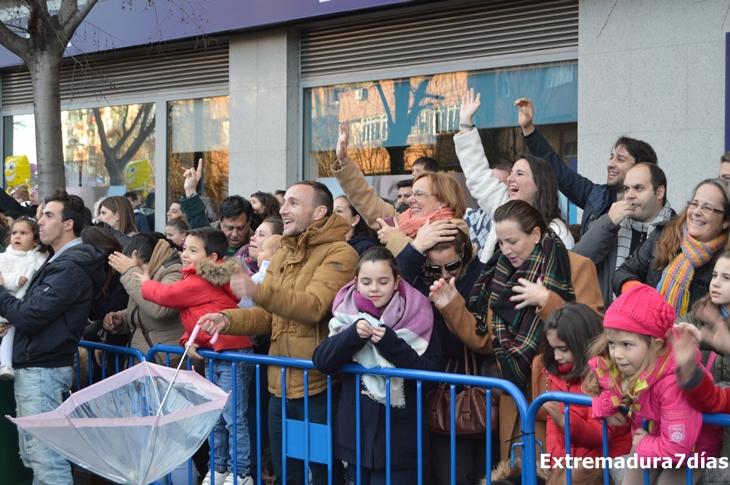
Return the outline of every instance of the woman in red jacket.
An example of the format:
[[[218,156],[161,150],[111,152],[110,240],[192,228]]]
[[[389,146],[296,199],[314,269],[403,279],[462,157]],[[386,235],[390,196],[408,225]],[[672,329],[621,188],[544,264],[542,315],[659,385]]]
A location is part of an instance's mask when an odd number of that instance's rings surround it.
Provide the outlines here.
[[[587,350],[592,341],[603,332],[603,325],[600,317],[588,306],[578,303],[567,303],[550,314],[545,324],[541,344],[545,366],[543,370],[550,390],[583,394],[581,388],[583,376],[588,372]],[[591,407],[572,405],[570,409],[570,455],[574,457],[602,457],[602,422],[591,418]],[[546,440],[547,453],[556,457],[566,457],[564,423],[564,404],[557,402],[547,402],[544,407],[548,414]],[[619,427],[609,426],[609,456],[614,457],[628,454],[631,448],[630,426],[625,425]]]

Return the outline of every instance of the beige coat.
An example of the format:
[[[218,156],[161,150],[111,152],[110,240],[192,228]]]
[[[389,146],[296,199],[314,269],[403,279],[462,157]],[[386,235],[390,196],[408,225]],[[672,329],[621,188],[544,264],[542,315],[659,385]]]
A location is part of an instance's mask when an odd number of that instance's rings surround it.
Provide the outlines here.
[[[131,347],[141,350],[145,354],[149,351],[150,347],[144,336],[141,325],[147,330],[150,341],[154,344],[161,344],[177,346],[180,338],[184,332],[184,328],[181,322],[178,310],[157,305],[142,298],[141,285],[133,274],[143,272],[139,267],[131,267],[121,277],[121,281],[129,296],[128,308],[118,313],[124,318],[118,333],[128,333],[133,332]],[[149,263],[152,280],[166,284],[170,284],[180,280],[182,276],[181,272],[182,266],[178,252],[172,249],[166,241],[160,240],[157,244]],[[175,357],[171,356],[171,360],[179,361],[179,356]]]
[[[311,360],[314,350],[328,335],[328,325],[335,296],[344,285],[353,279],[358,256],[355,250],[346,242],[345,235],[349,229],[347,222],[340,216],[333,214],[327,220],[314,222],[300,237],[286,237],[282,239],[282,246],[272,259],[263,282],[258,289],[255,308],[224,310],[230,323],[223,333],[242,335],[272,334],[269,355]],[[286,374],[286,397],[296,399],[304,397],[303,370],[288,367]],[[326,376],[311,369],[308,376],[309,395],[314,395],[326,391]],[[269,391],[278,397],[282,396],[280,367],[269,365],[268,370]]]
[[[352,161],[341,168],[338,162],[333,163],[332,170],[341,188],[354,208],[366,221],[369,226],[376,230],[381,229],[377,219],[391,217],[397,220],[400,215],[391,204],[384,202],[378,195],[376,190],[368,183],[359,167]],[[404,247],[414,239],[399,230],[391,238],[386,246],[396,257]],[[470,231],[463,219],[452,219],[451,221],[463,232],[469,236]]]

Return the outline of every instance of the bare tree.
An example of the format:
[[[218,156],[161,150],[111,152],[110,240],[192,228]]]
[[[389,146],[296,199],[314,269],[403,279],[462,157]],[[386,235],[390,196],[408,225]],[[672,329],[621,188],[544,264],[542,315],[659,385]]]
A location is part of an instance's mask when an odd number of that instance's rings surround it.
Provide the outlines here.
[[[105,163],[112,185],[123,185],[122,174],[124,167],[137,153],[155,128],[155,122],[154,103],[142,104],[130,122],[130,105],[122,106],[118,122],[118,135],[115,140],[106,132],[100,108],[92,108],[98,132]]]
[[[29,69],[33,90],[37,157],[38,161],[39,191],[43,197],[58,187],[65,187],[64,160],[61,125],[60,85],[61,64],[64,52],[76,29],[99,0],[87,0],[80,8],[78,0],[61,0],[57,10],[50,10],[59,1],[43,0],[17,0],[15,7],[6,7],[9,13],[14,13],[13,19],[0,23],[0,44],[19,57]]]

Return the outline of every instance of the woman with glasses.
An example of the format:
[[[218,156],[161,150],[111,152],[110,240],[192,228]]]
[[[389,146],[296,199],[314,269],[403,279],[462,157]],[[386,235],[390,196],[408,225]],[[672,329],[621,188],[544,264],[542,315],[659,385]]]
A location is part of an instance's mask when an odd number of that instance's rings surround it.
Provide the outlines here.
[[[687,313],[693,304],[709,292],[709,287],[715,261],[724,250],[730,249],[728,230],[730,226],[730,202],[727,183],[720,179],[706,179],[697,185],[685,209],[678,217],[657,227],[642,245],[615,272],[613,278],[613,291],[617,296],[633,286],[643,283],[656,288],[675,309],[677,317]]]
[[[381,242],[396,256],[414,238],[421,227],[428,222],[442,224],[451,222],[450,226],[456,226],[468,233],[468,228],[463,219],[466,208],[466,199],[463,190],[457,181],[449,175],[441,173],[423,172],[416,176],[408,200],[409,209],[400,215],[393,206],[380,199],[375,189],[368,183],[359,167],[353,162],[347,151],[349,132],[347,122],[340,123],[337,150],[338,161],[333,164],[332,170],[345,195],[350,203],[371,228],[377,230]],[[439,242],[453,241],[453,236],[443,229],[439,237]]]
[[[455,278],[455,286],[462,298],[468,299],[472,289],[484,266],[479,260],[468,234],[452,225],[449,233],[454,232],[453,241],[439,242],[439,225],[429,223],[423,226],[418,232],[414,240],[399,253],[396,259],[401,272],[401,277],[417,290],[427,296],[434,281],[440,278],[448,279]],[[458,457],[456,471],[456,485],[466,485],[478,482],[483,476],[486,464],[485,436],[479,437],[456,437],[456,453]],[[450,332],[440,312],[432,304],[434,317],[434,329],[441,343],[441,355],[439,371],[444,372],[448,370],[454,373],[465,373],[464,359],[465,353],[464,343],[457,336]],[[450,436],[431,432],[429,438],[432,468],[435,485],[450,483]],[[484,355],[476,354],[477,373],[484,359]]]
[[[499,249],[486,265],[467,300],[456,288],[456,278],[441,278],[431,286],[430,298],[443,317],[450,331],[455,334],[472,350],[496,357],[501,377],[512,382],[526,395],[530,381],[532,361],[537,353],[539,338],[544,322],[552,311],[571,301],[586,304],[600,316],[603,302],[595,266],[589,259],[568,251],[561,240],[549,229],[540,212],[525,201],[513,200],[496,209],[493,218]],[[503,460],[509,458],[511,441],[520,431],[517,408],[513,400],[506,394],[500,397],[500,430],[501,456]]]

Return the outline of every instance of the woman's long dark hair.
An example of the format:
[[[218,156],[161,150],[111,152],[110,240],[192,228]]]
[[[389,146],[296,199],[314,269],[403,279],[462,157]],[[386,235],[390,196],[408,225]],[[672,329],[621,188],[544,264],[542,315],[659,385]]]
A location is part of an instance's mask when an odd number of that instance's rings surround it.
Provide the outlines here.
[[[111,254],[122,251],[122,246],[114,236],[109,231],[102,227],[98,226],[91,226],[82,230],[80,236],[82,240],[85,244],[89,244],[98,247],[104,251],[105,259],[105,266],[106,278],[104,286],[102,288],[102,293],[105,298],[108,298],[110,293],[110,286],[117,271],[109,265],[108,259]]]
[[[518,159],[523,159],[527,161],[530,167],[537,190],[533,205],[541,214],[548,226],[555,218],[565,222],[561,214],[559,196],[559,189],[557,179],[554,171],[548,162],[541,158],[528,154],[522,154]]]
[[[337,197],[337,199],[341,198],[346,201],[352,216],[352,217],[359,216],[360,218],[357,224],[354,226],[353,237],[360,235],[373,239],[377,240],[377,233],[371,228],[367,224],[365,220],[356,210],[352,205],[347,197],[343,195],[344,196]]]
[[[280,204],[278,199],[272,194],[259,191],[251,195],[251,198],[256,198],[264,208],[265,212],[262,216],[254,212],[250,226],[255,230],[266,218],[276,215],[279,216]]]

